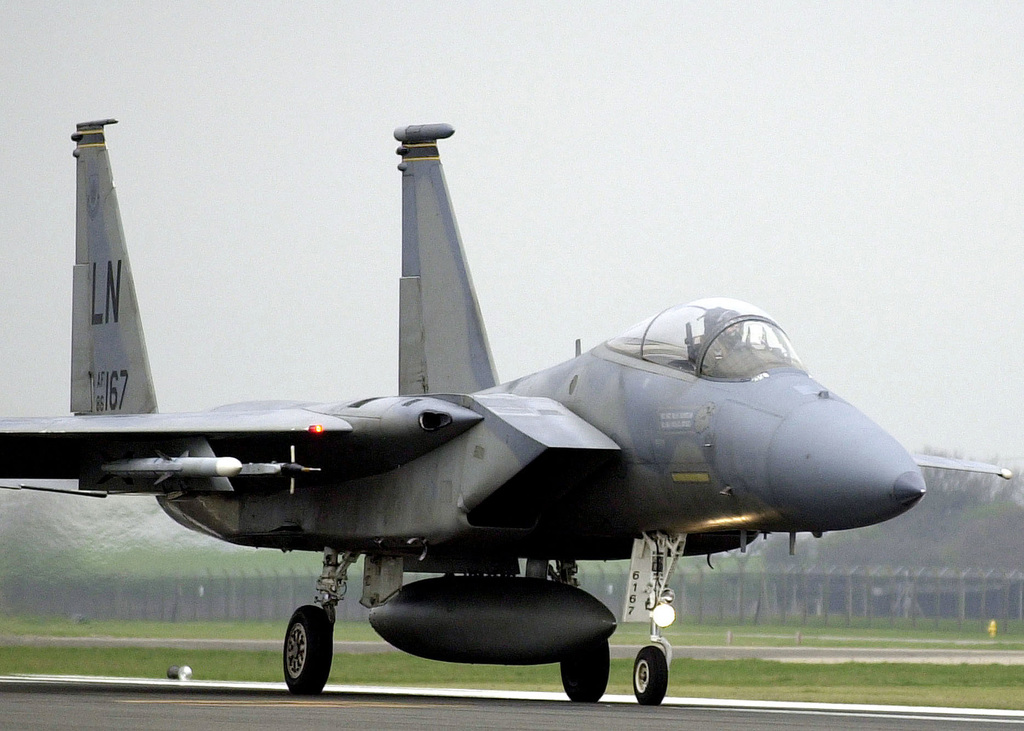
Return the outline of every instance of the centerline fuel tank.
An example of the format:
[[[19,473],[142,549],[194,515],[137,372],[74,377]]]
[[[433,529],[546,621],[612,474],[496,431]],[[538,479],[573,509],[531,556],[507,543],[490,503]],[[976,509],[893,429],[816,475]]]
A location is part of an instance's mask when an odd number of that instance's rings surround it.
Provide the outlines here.
[[[370,623],[381,637],[402,651],[429,659],[453,662],[522,665],[558,662],[595,643],[607,639],[617,626],[614,616],[599,600],[582,590],[568,585],[536,578],[482,577],[446,577],[409,583],[389,602],[370,611]]]

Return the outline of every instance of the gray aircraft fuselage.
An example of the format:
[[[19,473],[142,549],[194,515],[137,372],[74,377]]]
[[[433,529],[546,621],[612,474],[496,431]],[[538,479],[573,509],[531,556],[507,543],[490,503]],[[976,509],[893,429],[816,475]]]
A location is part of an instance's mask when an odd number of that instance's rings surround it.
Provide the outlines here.
[[[859,527],[889,519],[909,509],[924,493],[924,484],[913,458],[880,427],[797,368],[775,369],[752,381],[715,381],[626,355],[602,345],[570,361],[484,392],[550,399],[595,427],[619,446],[580,480],[560,481],[557,469],[528,477],[473,511],[460,506],[465,461],[479,444],[486,424],[465,422],[463,434],[406,462],[382,458],[376,474],[346,475],[346,447],[318,450],[312,437],[298,448],[324,471],[302,482],[296,492],[214,493],[160,500],[165,510],[181,522],[239,544],[315,550],[327,544],[347,550],[388,550],[415,554],[429,544],[431,556],[461,555],[471,545],[478,555],[627,559],[633,536],[654,530],[689,534],[687,554],[709,553],[739,547],[739,532],[819,532]],[[361,411],[398,409],[411,398],[391,396],[360,405],[306,406],[356,422]]]
[[[923,494],[924,485],[913,458],[891,437],[852,406],[830,392],[801,370],[771,370],[754,382],[711,381],[618,354],[604,344],[577,359],[502,387],[519,395],[544,395],[557,399],[617,442],[623,450],[620,460],[584,490],[575,493],[570,504],[555,507],[545,521],[557,532],[568,527],[582,535],[659,530],[672,533],[703,534],[742,529],[753,531],[821,531],[854,528],[890,519],[910,508]]]

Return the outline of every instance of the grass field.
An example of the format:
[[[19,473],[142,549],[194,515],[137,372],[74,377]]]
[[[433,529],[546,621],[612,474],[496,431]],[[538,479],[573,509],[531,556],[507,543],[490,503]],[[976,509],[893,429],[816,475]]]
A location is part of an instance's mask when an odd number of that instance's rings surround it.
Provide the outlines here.
[[[702,697],[1024,709],[1024,669],[1012,666],[952,666],[905,664],[850,664],[830,665],[791,664],[763,661],[704,661],[686,659],[673,661],[669,694]],[[124,649],[0,647],[0,674],[71,674],[163,678],[170,665],[189,664],[193,669],[195,679],[216,680],[282,681],[281,658],[278,652],[203,651],[156,649]],[[398,653],[336,656],[329,682],[339,684],[561,691],[558,665],[515,667],[442,663],[423,660]],[[631,694],[631,660],[612,660],[609,693]]]
[[[991,665],[868,664],[852,663],[833,665],[782,663],[756,660],[718,661],[679,659],[673,663],[669,694],[700,697],[979,707],[1024,710],[1024,667]],[[170,665],[190,664],[196,679],[272,681],[282,680],[280,652],[208,651],[139,648],[117,649],[0,646],[0,674],[26,673],[104,675],[161,678]],[[398,653],[336,656],[330,682],[339,684],[561,690],[558,665],[515,667],[442,663],[423,660]],[[0,636],[85,636],[283,640],[284,622],[215,622],[181,623],[93,621],[78,624],[68,619],[0,616]],[[806,646],[918,647],[945,647],[1020,650],[1024,639],[1016,635],[991,639],[976,628],[969,632],[899,628],[885,629],[800,627],[801,643]],[[683,625],[666,632],[675,645],[724,645],[729,631],[734,645],[753,646],[794,645],[798,628],[769,626],[716,627]],[[631,693],[631,660],[613,660],[608,693]],[[340,640],[378,640],[367,623],[338,623],[335,636]],[[643,644],[647,638],[646,625],[623,625],[611,639],[616,644]]]
[[[803,645],[817,647],[862,647],[885,648],[914,647],[1005,650],[1024,650],[1024,634],[998,634],[995,639],[990,638],[981,624],[958,631],[954,624],[939,629],[904,626],[878,628],[757,625],[700,625],[680,623],[666,630],[665,635],[673,645],[708,646],[725,645],[728,641],[737,646],[763,647]],[[244,621],[174,622],[98,620],[76,622],[66,617],[28,617],[0,615],[0,635],[74,637],[136,637],[218,639],[283,639],[286,622]],[[338,622],[335,631],[335,639],[353,641],[376,641],[380,639],[367,622]],[[646,623],[621,624],[612,638],[613,644],[645,644],[649,631]]]

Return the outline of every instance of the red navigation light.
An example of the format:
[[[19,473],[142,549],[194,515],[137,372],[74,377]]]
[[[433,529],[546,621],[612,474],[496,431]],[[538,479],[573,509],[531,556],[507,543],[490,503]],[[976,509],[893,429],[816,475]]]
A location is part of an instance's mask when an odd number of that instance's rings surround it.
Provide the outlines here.
[[[315,424],[308,427],[308,431],[309,433],[318,435],[324,433],[324,426],[321,424]]]

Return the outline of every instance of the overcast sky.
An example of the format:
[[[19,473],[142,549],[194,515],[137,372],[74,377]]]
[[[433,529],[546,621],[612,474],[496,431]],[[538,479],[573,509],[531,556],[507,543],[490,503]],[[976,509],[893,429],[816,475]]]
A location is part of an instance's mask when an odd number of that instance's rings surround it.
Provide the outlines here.
[[[1024,337],[1020,261],[1024,232],[1024,3],[667,3],[628,8],[622,3],[236,3],[178,2],[27,3],[0,0],[0,174],[0,278],[4,289],[0,322],[0,414],[51,415],[67,413],[75,183],[71,136],[77,122],[115,116],[107,136],[161,410],[194,410],[256,397],[333,400],[395,393],[397,380],[397,307],[400,254],[400,176],[392,129],[410,123],[449,122],[458,130],[441,153],[500,376],[508,380],[569,358],[576,337],[588,348],[665,307],[708,295],[734,296],[762,306],[781,323],[814,376],[879,422],[910,449],[951,449],[979,459],[1024,460]]]

